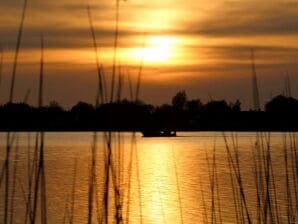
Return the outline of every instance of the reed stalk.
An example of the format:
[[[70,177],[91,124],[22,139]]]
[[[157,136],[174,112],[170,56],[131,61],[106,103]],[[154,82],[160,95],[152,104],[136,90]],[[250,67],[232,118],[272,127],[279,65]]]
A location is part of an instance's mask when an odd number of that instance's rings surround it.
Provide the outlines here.
[[[69,203],[69,195],[66,197],[64,211],[63,222],[61,223],[66,224],[67,216],[68,218],[68,220],[70,215],[69,214],[69,207],[68,209]]]
[[[13,65],[12,75],[11,82],[10,93],[9,98],[9,102],[11,103],[13,102],[15,82],[17,66],[18,64],[18,60],[20,48],[21,41],[23,30],[24,22],[26,14],[27,4],[28,0],[24,0],[24,3],[22,13],[21,20],[18,32],[17,41],[14,58]]]
[[[208,156],[207,151],[205,151],[205,157],[207,165],[208,171],[208,176],[210,185],[211,197],[211,206],[210,211],[211,209],[211,215],[210,220],[212,224],[215,223],[216,223],[215,206],[214,193],[214,176],[212,172],[213,170],[213,168],[211,172],[211,166]]]
[[[290,185],[289,165],[288,153],[287,144],[287,139],[285,135],[284,142],[284,154],[285,172],[285,183],[286,195],[287,217],[288,223],[292,223],[292,216],[293,212],[292,203],[292,195]]]
[[[100,198],[98,192],[98,190],[96,190],[95,193],[96,198],[95,202],[96,202],[97,215],[96,219],[97,217],[97,221],[99,224],[103,223],[103,215],[102,211],[100,207],[99,198]],[[95,181],[95,188],[98,189],[98,178],[96,178]]]
[[[131,145],[129,157],[128,170],[128,178],[127,197],[127,201],[126,218],[126,224],[129,224],[130,219],[129,218],[130,207],[131,191],[131,184],[132,178],[131,180],[132,173],[132,169],[134,154],[134,148],[136,144],[136,135],[134,131],[132,134],[131,141]]]
[[[130,96],[130,100],[133,101],[134,100],[133,89],[132,83],[131,76],[128,69],[127,70],[127,75],[129,90]]]
[[[108,102],[108,98],[107,87],[107,82],[105,76],[105,71],[103,66],[101,63],[101,68],[100,66],[102,76],[103,88],[104,102]]]
[[[172,150],[172,157],[174,165],[175,176],[176,180],[177,191],[178,197],[179,206],[180,216],[180,220],[181,224],[183,224],[184,223],[183,214],[182,202],[181,195],[181,191],[180,186],[178,173],[177,169],[176,158],[175,153],[173,147]]]
[[[232,193],[233,198],[235,213],[236,222],[241,222],[242,224],[244,220],[243,219],[242,212],[239,211],[239,201],[238,194],[236,193],[238,190],[235,185],[233,171],[232,173],[232,168],[230,163],[228,163],[229,170],[229,174],[232,188],[233,195]]]
[[[75,201],[76,187],[77,171],[77,159],[76,157],[74,164],[73,179],[72,186],[71,203],[70,213],[69,224],[73,224],[74,222],[74,215],[75,213],[74,214],[75,209],[74,211]]]
[[[3,64],[3,60],[4,56],[2,55],[4,55],[3,50],[4,49],[0,48],[0,88],[2,83],[2,78]]]
[[[136,147],[135,154],[136,172],[137,178],[138,190],[139,200],[139,204],[140,220],[140,224],[144,223],[143,222],[143,218],[142,203],[141,184],[140,176],[139,165],[139,160],[138,151]]]
[[[217,168],[217,163],[215,151],[216,149],[215,150],[215,146],[214,144],[213,155],[213,167],[214,171],[213,171],[215,178],[215,184],[217,195],[216,194],[217,199],[218,209],[218,221],[219,223],[223,223],[222,218],[221,203],[220,196],[219,192],[220,192],[218,175]]]
[[[258,143],[256,142],[255,146],[252,150],[253,164],[254,164],[253,167],[254,177],[256,193],[256,205],[257,219],[257,223],[261,223],[261,195],[259,179],[259,173],[260,173],[258,164],[259,162],[259,158],[257,158],[256,153],[255,151]],[[237,216],[237,213],[236,214]]]
[[[119,103],[121,100],[122,91],[123,81],[123,77],[121,64],[119,64],[118,80],[117,96],[117,102]]]
[[[87,11],[89,22],[91,35],[93,43],[94,50],[95,56],[96,65],[98,78],[98,82],[96,100],[96,108],[101,104],[103,104],[105,100],[104,91],[103,79],[102,76],[103,76],[102,72],[102,68],[99,62],[99,58],[98,45],[96,39],[95,31],[94,29],[91,12],[90,7],[91,6],[87,5]]]
[[[97,143],[97,132],[94,132],[93,135],[93,142],[91,150],[91,165],[89,177],[89,181],[88,200],[88,224],[92,224],[93,210],[94,194],[96,190],[94,187],[96,179],[96,161]]]
[[[37,208],[38,194],[40,190],[40,200],[41,222],[42,224],[46,224],[47,222],[47,207],[46,186],[45,166],[44,157],[44,133],[45,132],[41,131],[39,136],[40,136],[39,154],[38,165],[36,174],[35,178],[34,189],[33,213],[32,217],[31,224],[35,223]],[[40,109],[43,105],[43,90],[44,62],[44,39],[42,33],[41,35],[41,54],[40,65],[39,86],[38,103]]]
[[[19,141],[17,137],[16,144],[15,154],[13,167],[12,180],[12,189],[11,196],[10,201],[11,199],[10,208],[10,220],[9,218],[10,224],[13,224],[14,212],[15,206],[14,208],[15,199],[16,185],[17,175],[17,171],[19,156]]]
[[[235,174],[236,180],[239,188],[239,192],[241,200],[241,201],[240,205],[243,206],[246,217],[246,221],[250,224],[252,223],[251,216],[248,209],[246,196],[245,193],[243,183],[240,166],[239,157],[238,147],[234,148],[234,160],[232,154],[232,153],[226,138],[225,134],[223,134],[224,142],[225,142],[225,146],[228,158],[228,163],[230,163],[233,171]]]
[[[137,102],[139,99],[140,89],[142,74],[144,62],[144,53],[146,42],[146,33],[143,34],[143,35],[142,54],[139,67],[138,74],[136,90],[135,101]]]
[[[203,218],[203,223],[208,223],[208,216],[206,203],[204,194],[203,187],[201,180],[200,181],[200,189],[201,189],[200,193],[201,191],[202,203],[204,213]]]
[[[3,223],[6,224],[8,223],[8,217],[9,195],[10,183],[9,185],[10,179],[10,160],[11,146],[10,142],[11,134],[12,133],[8,132],[6,138],[6,157],[4,165],[5,175],[5,183],[4,200],[4,219]]]
[[[108,223],[108,214],[109,202],[109,193],[110,179],[110,175],[111,157],[112,150],[111,148],[112,134],[113,133],[109,132],[107,138],[107,143],[106,141],[107,147],[107,152],[105,160],[105,168],[104,179],[105,177],[104,184],[104,220],[106,224]]]
[[[4,200],[4,214],[3,223],[6,224],[8,223],[8,217],[9,195],[9,191],[10,161],[10,155],[11,145],[10,147],[11,136],[9,132],[7,133],[6,146],[6,157],[3,169],[5,173],[5,188],[4,195],[5,193]],[[22,34],[23,30],[23,26],[25,18],[27,5],[27,0],[25,0],[24,3],[22,13],[21,20],[18,32],[17,41],[14,58],[12,74],[10,90],[9,101],[11,103],[13,102],[15,79],[19,53]]]
[[[25,224],[27,224],[28,219],[29,217],[29,222],[32,223],[33,221],[33,203],[32,199],[34,199],[34,197],[32,198],[32,189],[35,183],[34,181],[36,180],[36,176],[38,168],[39,149],[39,133],[36,133],[35,136],[34,151],[34,155],[33,155],[31,167],[29,171],[28,172],[28,195],[26,208],[25,217]],[[28,159],[30,156],[31,155],[28,155]],[[34,191],[33,194],[34,196]]]
[[[115,81],[116,71],[116,66],[117,58],[118,48],[119,30],[119,22],[120,12],[119,14],[120,8],[120,0],[116,0],[116,12],[115,31],[115,35],[113,51],[113,57],[112,72],[111,89],[110,98],[110,102],[113,102],[114,92]]]

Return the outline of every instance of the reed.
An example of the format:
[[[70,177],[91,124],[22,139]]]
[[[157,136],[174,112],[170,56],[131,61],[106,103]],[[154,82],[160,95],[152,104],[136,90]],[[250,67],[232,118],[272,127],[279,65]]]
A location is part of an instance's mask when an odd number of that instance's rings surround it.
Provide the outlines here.
[[[210,211],[211,209],[210,220],[211,224],[216,223],[216,216],[215,211],[216,213],[215,203],[214,192],[215,194],[214,185],[214,175],[213,171],[214,171],[213,167],[211,167],[212,165],[209,160],[208,156],[207,151],[205,151],[205,155],[208,171],[208,175],[210,186],[211,200]]]
[[[122,147],[123,145],[123,140],[120,132],[117,132],[117,142],[115,156],[114,156],[116,161],[113,163],[117,166],[114,168],[116,176],[115,174],[114,188],[116,189],[116,195],[117,199],[115,200],[116,206],[116,220],[117,224],[122,222],[123,214],[122,215],[123,209],[123,200],[124,192],[123,192],[121,187],[122,183],[122,176],[124,168],[123,165],[123,152],[124,148]],[[117,90],[120,92],[118,96],[118,100],[120,103],[121,95],[121,90]],[[119,74],[119,78],[120,76],[122,74]],[[120,81],[119,83],[123,82],[119,80]],[[119,86],[119,88],[123,88],[121,87]]]
[[[132,102],[134,100],[133,89],[131,77],[129,70],[127,68],[127,74],[126,72],[127,76],[128,84],[129,89],[130,99]]]
[[[144,33],[143,36],[143,40],[142,49],[143,49],[141,58],[138,72],[137,84],[136,89],[136,93],[135,97],[136,95],[135,101],[137,102],[139,97],[140,91],[141,80],[142,76],[144,61],[144,51],[146,43],[146,33]]]
[[[74,217],[75,211],[74,213],[75,209],[74,211],[75,201],[76,188],[77,174],[77,159],[76,157],[74,164],[73,179],[72,186],[71,203],[70,213],[69,224],[73,224],[74,222]]]
[[[117,95],[116,99],[118,103],[121,101],[122,92],[123,86],[123,80],[122,67],[120,63],[119,65],[118,80]]]
[[[39,149],[39,157],[37,161],[36,173],[34,183],[34,190],[33,207],[31,224],[33,224],[36,222],[36,218],[38,199],[38,195],[40,191],[40,202],[41,222],[42,224],[46,224],[47,222],[47,207],[46,184],[45,167],[44,154],[44,133],[42,130],[39,135],[38,135],[40,143],[38,147]],[[43,83],[44,71],[44,39],[42,33],[41,35],[41,51],[40,68],[39,81],[39,85],[38,104],[40,109],[43,105],[43,88],[44,81]],[[37,139],[36,142],[38,141]]]
[[[88,223],[91,224],[92,222],[93,212],[94,194],[96,194],[96,188],[94,187],[97,181],[96,180],[96,165],[97,143],[97,132],[93,132],[93,141],[91,149],[91,164],[89,174],[88,198]],[[89,22],[92,40],[93,40],[93,45],[95,54],[95,58],[97,70],[98,80],[97,91],[95,103],[95,108],[96,108],[100,105],[99,100],[100,98],[102,104],[104,101],[103,90],[101,73],[101,69],[99,63],[98,50],[93,23],[91,15],[91,13],[89,5],[87,5],[87,11]]]
[[[110,102],[113,102],[114,92],[115,81],[116,71],[116,65],[117,59],[118,47],[119,29],[119,25],[120,15],[119,10],[120,12],[120,0],[116,0],[116,11],[115,32],[113,52],[113,56],[112,71],[111,89],[110,98]]]
[[[25,97],[24,95],[23,103],[27,103],[29,100],[29,98],[31,93],[31,89],[28,89],[26,92]]]
[[[11,139],[11,135],[8,131],[6,141],[6,157],[5,162],[3,167],[3,171],[5,174],[5,181],[4,202],[4,216],[3,222],[4,224],[8,223],[9,195],[9,190],[10,184],[9,186],[10,177],[9,179],[10,173],[10,155],[11,147],[10,143]],[[19,53],[21,40],[22,36],[23,28],[26,12],[27,4],[27,0],[25,0],[24,3],[22,13],[21,20],[18,32],[17,41],[14,58],[12,74],[10,92],[9,98],[9,102],[12,103],[14,94],[15,79]],[[1,65],[1,69],[2,71],[2,67]]]
[[[134,156],[134,152],[136,144],[136,136],[135,132],[133,132],[131,138],[130,149],[130,153],[128,159],[129,159],[128,172],[128,181],[127,186],[128,184],[127,191],[127,206],[126,213],[125,218],[126,216],[126,222],[124,223],[128,224],[130,220],[130,209],[131,191],[131,184],[132,178],[131,180],[132,174],[133,160]]]
[[[104,203],[101,209],[98,201],[99,197],[96,167],[97,143],[98,141],[96,132],[94,132],[93,141],[93,145],[91,151],[91,165],[89,181],[88,206],[88,223],[92,222],[94,207],[93,209],[94,200],[97,204],[97,223],[108,222],[110,199],[109,190],[112,186],[115,196],[115,220],[117,224],[123,222],[123,210],[124,194],[121,188],[123,182],[124,156],[122,145],[121,135],[119,132],[117,137],[118,147],[115,152],[112,146],[114,139],[111,131],[106,135],[104,148],[106,152],[106,157],[104,158],[105,170],[103,177],[105,184],[103,195]],[[22,188],[25,204],[25,223],[37,223],[38,212],[40,211],[41,223],[47,223],[47,206],[45,156],[45,133],[42,131],[35,135],[35,146],[32,158],[30,152],[31,147],[30,142],[30,136],[28,136],[27,169],[27,177],[28,181],[26,186],[27,192]],[[8,133],[7,138],[7,149],[6,160],[1,173],[1,180],[5,178],[6,190],[4,199],[5,203],[4,210],[4,223],[8,222],[8,211],[10,207],[10,223],[13,223],[14,207],[14,199],[16,186],[17,166],[18,158],[15,158],[14,168],[12,178],[12,199],[10,199],[10,171],[11,150],[14,139],[14,134]],[[90,10],[89,6],[87,6],[91,36],[93,41],[98,79],[96,101],[96,107],[103,103],[107,102],[107,90],[105,81],[103,65],[99,61],[99,56],[97,43]],[[23,29],[27,6],[27,0],[24,1],[23,12],[19,30],[14,61],[10,92],[9,102],[13,102],[17,66]],[[43,105],[44,85],[44,39],[41,34],[41,54],[39,78],[38,91],[38,105],[41,109]],[[71,200],[67,199],[64,221],[68,218],[70,223],[74,223],[75,187],[76,189],[76,161],[74,171],[74,176]],[[117,12],[115,36],[114,49],[114,60],[117,61],[117,53],[119,33],[119,1],[117,1]],[[117,99],[121,100],[124,78],[121,67],[119,69]],[[140,212],[142,218],[140,179],[139,170],[137,173],[139,186],[140,206]],[[111,94],[111,102],[113,101],[114,93],[114,81],[112,81]],[[30,90],[28,90],[23,101],[27,102],[30,94]],[[137,151],[136,154],[136,162],[137,170],[139,169]],[[141,80],[138,80],[138,89],[135,95],[139,95],[139,88]],[[116,74],[116,69],[114,64],[113,69],[113,78]],[[140,66],[139,73],[140,78],[142,71],[142,66]],[[99,215],[101,210],[105,211],[103,215]],[[136,144],[136,138],[134,138],[134,144]],[[133,93],[130,98],[133,100]],[[3,68],[1,63],[0,69]],[[1,81],[1,73],[0,75],[0,83]]]
[[[4,56],[2,55],[4,55],[3,50],[4,49],[0,48],[0,88],[2,83],[2,78],[3,64],[3,60]]]
[[[101,209],[99,201],[100,197],[99,195],[99,191],[97,189],[95,192],[96,199],[95,201],[96,203],[97,215],[96,219],[97,217],[97,222],[99,223],[103,223],[103,212],[99,212],[102,211],[99,209]],[[98,189],[99,187],[98,183],[98,179],[96,177],[95,182],[95,188]]]
[[[241,211],[243,211],[246,217],[247,218],[245,218],[248,223],[252,223],[251,216],[248,208],[246,196],[243,183],[243,178],[241,172],[238,147],[234,147],[233,151],[231,150],[226,137],[224,133],[223,135],[224,141],[227,154],[228,162],[229,163],[231,164],[231,167],[236,179],[236,183],[238,184],[238,188],[240,199],[240,205]],[[231,137],[234,139],[234,136]]]
[[[11,133],[9,132],[8,131],[6,138],[6,157],[3,170],[5,171],[5,184],[4,201],[4,219],[3,223],[5,224],[8,223],[8,215],[9,197],[9,193],[10,183],[9,185],[10,179],[10,160],[11,146],[10,141],[11,137]]]
[[[96,161],[97,143],[97,134],[95,131],[93,134],[93,143],[91,149],[91,164],[89,176],[89,181],[88,200],[88,222],[89,224],[92,223],[93,211],[94,193],[94,186],[96,179]]]
[[[176,158],[175,153],[173,147],[172,149],[172,158],[174,165],[175,176],[177,189],[178,198],[179,206],[180,216],[180,220],[181,224],[185,223],[184,222],[183,213],[182,203],[181,194],[181,190],[179,181],[179,177],[177,169]]]
[[[67,220],[68,217],[68,220],[70,215],[69,212],[69,206],[68,208],[69,204],[69,195],[67,195],[65,203],[64,211],[63,222],[61,223],[66,224]]]
[[[203,221],[204,223],[208,223],[208,215],[206,203],[205,197],[203,189],[203,185],[200,179],[200,190],[202,202],[203,216]]]
[[[14,223],[13,219],[14,217],[14,212],[15,206],[14,208],[16,188],[17,172],[19,156],[19,140],[17,136],[16,143],[15,154],[13,167],[12,180],[12,189],[11,196],[10,201],[11,199],[10,208],[10,224]]]
[[[136,173],[138,186],[139,202],[139,206],[140,218],[140,222],[141,224],[143,223],[143,219],[142,202],[141,185],[140,173],[139,166],[139,160],[138,151],[136,147],[135,153],[135,157],[136,169]]]
[[[220,195],[220,187],[217,169],[217,165],[216,152],[216,146],[214,143],[213,152],[213,172],[215,181],[216,195],[217,199],[218,215],[218,223],[223,223],[222,218],[221,204]]]
[[[96,100],[96,109],[101,103],[102,105],[105,101],[104,88],[105,88],[103,84],[103,76],[102,72],[103,70],[99,62],[98,44],[97,44],[95,32],[92,19],[90,7],[91,6],[87,5],[87,11],[89,22],[91,35],[93,43],[94,50],[95,56],[96,65],[98,78],[98,82]]]
[[[292,193],[290,187],[290,182],[289,165],[288,151],[287,144],[287,138],[285,135],[284,142],[284,154],[285,172],[285,183],[286,195],[286,199],[287,205],[286,203],[287,209],[287,218],[288,223],[292,223],[292,216],[293,212],[292,203]]]
[[[105,76],[105,72],[103,64],[99,65],[101,66],[100,68],[102,76],[103,88],[104,102],[108,102],[108,97],[107,88],[107,84]]]
[[[19,28],[17,37],[17,41],[14,58],[13,65],[12,75],[11,82],[10,93],[9,98],[9,102],[12,103],[14,98],[14,91],[15,83],[16,73],[18,62],[19,53],[20,49],[21,42],[23,30],[24,22],[26,14],[27,4],[28,0],[24,0],[24,3],[22,13],[21,20]]]
[[[283,160],[281,164],[284,168],[283,182],[280,181],[281,170],[276,168],[272,158],[272,151],[271,134],[261,133],[256,134],[256,143],[251,147],[252,163],[252,175],[254,183],[254,188],[244,183],[249,180],[243,176],[243,168],[239,165],[243,163],[239,155],[238,137],[231,133],[231,144],[225,134],[223,135],[227,156],[227,162],[230,178],[231,189],[234,208],[235,220],[236,223],[285,223],[296,223],[297,219],[297,188],[296,184],[297,176],[296,169],[297,165],[297,154],[296,136],[292,133],[285,133],[283,139]],[[215,196],[219,199],[219,190],[221,185],[218,178],[217,168],[215,156],[215,152],[213,149],[213,157],[211,162],[206,152],[206,161],[208,170],[210,187],[210,223],[221,223],[225,221],[220,218],[221,210],[221,205],[220,200],[216,201]],[[256,192],[255,201],[246,195],[253,190]],[[254,201],[256,203],[254,209],[250,206]],[[206,210],[204,220],[208,220]],[[281,192],[285,197],[281,199]],[[201,189],[202,199],[204,196]],[[285,204],[285,209],[281,206]],[[206,203],[204,198],[203,203]],[[280,186],[282,183],[284,186]]]
[[[27,224],[28,221],[28,219],[31,224],[33,220],[32,213],[33,215],[33,203],[32,199],[33,182],[34,184],[33,180],[35,180],[38,167],[38,160],[39,154],[38,156],[39,150],[38,152],[39,140],[39,135],[37,132],[35,135],[34,152],[34,154],[32,159],[32,163],[30,163],[30,147],[28,147],[28,151],[27,155],[28,161],[28,174],[27,172],[28,178],[28,192],[26,204],[25,220],[25,224]]]

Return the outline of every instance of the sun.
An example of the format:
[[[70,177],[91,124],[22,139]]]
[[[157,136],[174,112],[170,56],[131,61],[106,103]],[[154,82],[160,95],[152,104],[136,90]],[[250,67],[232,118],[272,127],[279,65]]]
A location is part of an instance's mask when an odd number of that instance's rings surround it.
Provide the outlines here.
[[[145,42],[145,46],[146,47],[133,50],[133,57],[135,61],[143,59],[144,63],[167,63],[171,61],[171,60],[174,56],[174,49],[175,41],[174,39],[170,37],[160,36],[151,36],[146,38]]]

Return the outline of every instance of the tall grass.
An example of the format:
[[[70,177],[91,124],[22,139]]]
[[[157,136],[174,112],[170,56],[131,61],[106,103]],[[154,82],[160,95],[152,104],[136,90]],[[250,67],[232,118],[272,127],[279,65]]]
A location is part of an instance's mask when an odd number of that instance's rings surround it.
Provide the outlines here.
[[[258,84],[257,74],[256,70],[255,61],[255,56],[254,49],[251,49],[251,53],[252,69],[252,89],[253,97],[254,109],[255,111],[259,111],[261,109],[260,106],[260,98]]]
[[[128,69],[127,70],[127,79],[128,83],[129,91],[130,100],[133,101],[134,99],[133,88],[132,84],[131,75]]]
[[[40,142],[39,147],[38,145],[39,151],[39,155],[38,159],[36,163],[36,171],[34,181],[34,191],[33,204],[32,217],[31,224],[34,224],[36,221],[38,198],[40,199],[40,203],[41,221],[42,224],[46,224],[47,222],[47,207],[46,184],[46,173],[45,169],[44,148],[44,139],[45,139],[44,135],[45,135],[43,131],[41,131],[38,136],[37,134],[36,137],[36,142]],[[40,65],[39,84],[38,103],[40,109],[43,105],[43,101],[44,67],[44,39],[42,33],[41,36],[41,54]]]
[[[6,158],[2,169],[3,175],[4,176],[5,174],[5,181],[4,202],[4,209],[3,224],[7,224],[9,219],[8,220],[9,199],[10,191],[9,193],[10,186],[9,182],[10,182],[10,167],[11,139],[11,133],[7,132],[6,145]],[[15,79],[19,53],[21,40],[23,29],[24,21],[26,13],[27,4],[27,0],[25,0],[24,3],[22,13],[21,20],[18,32],[17,41],[15,52],[15,56],[14,57],[12,74],[11,85],[10,89],[9,102],[13,102]],[[2,58],[1,60],[1,71],[2,69]],[[1,184],[2,182],[2,173],[1,175]]]
[[[174,166],[175,175],[177,191],[179,205],[180,219],[181,224],[183,224],[184,223],[182,203],[181,189],[180,185],[178,172],[177,168],[177,164],[176,161],[177,161],[175,153],[173,147],[172,149],[172,158]]]
[[[16,73],[18,62],[19,53],[23,30],[24,22],[26,14],[27,4],[28,0],[24,0],[24,3],[22,13],[21,20],[19,28],[17,37],[17,41],[14,58],[13,65],[12,75],[11,82],[10,93],[9,98],[9,102],[13,102],[14,96],[14,91],[15,83]]]
[[[3,50],[0,46],[0,88],[1,90],[2,78],[3,65],[4,55]]]
[[[96,107],[97,107],[105,102],[105,98],[104,91],[105,88],[103,80],[103,72],[102,74],[103,69],[102,69],[100,64],[99,61],[98,44],[97,44],[95,32],[92,19],[91,12],[89,5],[87,5],[87,10],[90,28],[93,44],[95,56],[96,65],[98,78],[98,82],[96,100]]]
[[[230,177],[230,187],[232,195],[227,196],[233,199],[234,213],[234,223],[296,223],[298,217],[297,202],[297,154],[296,135],[293,133],[284,134],[283,141],[283,158],[276,168],[276,162],[272,158],[272,152],[273,148],[270,134],[261,133],[257,133],[256,140],[251,149],[252,160],[250,160],[251,173],[249,174],[247,168],[248,164],[240,156],[240,149],[238,143],[238,137],[233,134],[228,138],[225,134],[223,135],[226,152],[227,164]],[[215,191],[218,192],[223,183],[219,183],[217,167],[215,160],[216,151],[212,152],[212,163],[206,154],[206,161],[208,168],[210,188],[210,221],[207,220],[207,223],[222,223],[223,221],[215,219],[220,216],[222,211],[219,198],[220,194],[215,197]],[[253,177],[253,185],[248,184],[249,179],[246,175]],[[255,198],[251,197],[251,192],[255,192]],[[206,220],[209,212],[205,211]],[[244,163],[246,167],[242,167]]]
[[[69,220],[69,224],[73,224],[74,222],[74,216],[75,212],[74,208],[75,204],[76,185],[77,179],[77,167],[78,167],[77,163],[77,159],[75,159],[74,167],[73,178],[72,188],[71,201],[70,215]]]
[[[142,47],[143,51],[141,57],[139,68],[137,81],[136,92],[136,97],[135,101],[138,101],[138,98],[140,93],[140,89],[142,74],[143,70],[144,58],[144,53],[146,42],[146,33],[144,33],[143,36],[143,43]]]

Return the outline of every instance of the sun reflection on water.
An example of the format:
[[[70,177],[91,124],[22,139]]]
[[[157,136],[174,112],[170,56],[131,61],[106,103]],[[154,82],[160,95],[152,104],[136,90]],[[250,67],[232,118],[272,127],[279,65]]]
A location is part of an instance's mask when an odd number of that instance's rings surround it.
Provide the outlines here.
[[[160,142],[157,140],[155,144],[145,144],[143,148],[141,153],[142,157],[140,158],[141,164],[142,164],[140,168],[147,171],[143,174],[145,178],[142,183],[144,206],[144,212],[149,223],[166,223],[170,220],[179,220],[179,206],[176,185],[175,173],[174,168],[172,161],[172,143],[165,141]]]

